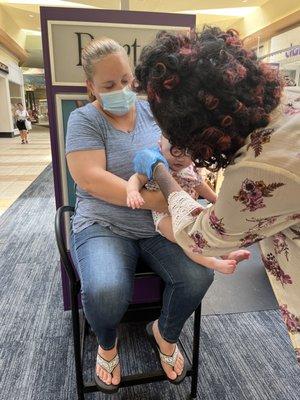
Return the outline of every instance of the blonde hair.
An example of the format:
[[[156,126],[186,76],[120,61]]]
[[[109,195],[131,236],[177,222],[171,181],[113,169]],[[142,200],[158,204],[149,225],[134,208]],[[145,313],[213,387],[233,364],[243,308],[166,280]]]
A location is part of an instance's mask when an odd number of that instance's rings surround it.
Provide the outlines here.
[[[98,61],[111,54],[122,52],[127,56],[127,54],[125,50],[119,43],[112,39],[105,37],[94,39],[87,44],[82,51],[81,57],[82,61],[82,65],[87,79],[92,80],[94,73],[94,66]],[[92,93],[88,93],[90,101],[94,101],[96,98]]]

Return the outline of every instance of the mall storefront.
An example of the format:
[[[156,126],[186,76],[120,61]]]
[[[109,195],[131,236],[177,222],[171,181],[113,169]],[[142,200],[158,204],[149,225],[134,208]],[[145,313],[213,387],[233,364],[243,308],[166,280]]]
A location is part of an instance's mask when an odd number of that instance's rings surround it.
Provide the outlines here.
[[[19,134],[19,132],[16,126],[14,118],[14,112],[18,103],[20,102],[24,105],[25,104],[24,89],[22,71],[18,64],[18,59],[4,47],[0,45],[0,96],[1,100],[0,105],[0,137],[13,137]]]
[[[285,79],[286,86],[293,87],[300,87],[300,26],[299,26],[271,38],[270,47],[269,62],[273,63],[278,65]]]
[[[25,93],[26,107],[31,119],[32,123],[48,127],[49,126],[48,111],[45,83],[44,70],[36,68],[24,68],[23,73]]]

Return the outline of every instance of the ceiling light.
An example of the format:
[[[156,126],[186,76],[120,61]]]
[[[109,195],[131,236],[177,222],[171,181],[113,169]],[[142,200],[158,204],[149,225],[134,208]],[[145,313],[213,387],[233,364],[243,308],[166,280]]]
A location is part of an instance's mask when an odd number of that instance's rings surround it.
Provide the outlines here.
[[[24,68],[23,70],[22,68],[23,75],[43,75],[44,73],[44,69],[38,68]]]
[[[32,14],[27,15],[31,18],[34,18],[34,15]]]
[[[37,36],[41,36],[41,31],[36,30],[22,29],[20,30],[26,34],[26,35]]]
[[[213,15],[228,16],[244,17],[252,13],[258,9],[260,7],[236,7],[234,8],[204,9],[194,10],[190,10],[180,11],[180,13],[193,14]]]
[[[32,5],[49,6],[53,6],[51,7],[58,6],[66,7],[81,8],[97,8],[95,7],[87,4],[77,3],[69,1],[59,0],[1,0],[0,3],[9,4],[24,4],[28,5],[28,4]]]

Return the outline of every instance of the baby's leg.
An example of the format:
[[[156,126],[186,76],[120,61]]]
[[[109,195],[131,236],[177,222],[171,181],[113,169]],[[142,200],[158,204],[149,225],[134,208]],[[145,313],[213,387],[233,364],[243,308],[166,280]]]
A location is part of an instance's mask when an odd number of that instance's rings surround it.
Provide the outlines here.
[[[237,261],[233,259],[224,260],[213,257],[205,257],[201,255],[196,253],[190,252],[184,250],[185,254],[193,261],[203,266],[211,269],[216,270],[222,273],[229,274],[233,273],[236,269]],[[156,226],[158,232],[172,242],[176,243],[172,227],[172,221],[171,216],[166,216],[159,220]]]
[[[156,229],[159,233],[170,241],[176,243],[176,242],[173,231],[172,224],[172,217],[166,214],[165,216],[160,219],[159,220],[156,224]]]

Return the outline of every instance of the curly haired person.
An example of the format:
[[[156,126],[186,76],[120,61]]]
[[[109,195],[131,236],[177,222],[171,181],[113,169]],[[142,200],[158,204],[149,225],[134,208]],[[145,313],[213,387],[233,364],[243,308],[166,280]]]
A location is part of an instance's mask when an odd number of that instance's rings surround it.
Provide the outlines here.
[[[201,33],[188,36],[178,35],[163,32],[149,45],[142,50],[139,64],[136,68],[137,91],[147,93],[153,115],[174,148],[189,152],[196,166],[201,166],[214,170],[225,169],[224,178],[217,201],[212,207],[204,209],[179,186],[169,173],[161,154],[150,149],[141,150],[135,157],[135,171],[156,181],[168,202],[169,211],[172,217],[173,230],[176,241],[185,251],[193,251],[205,256],[219,256],[259,241],[265,267],[298,358],[300,360],[300,207],[300,112],[287,112],[288,97],[283,96],[283,82],[278,71],[257,58],[254,52],[245,48],[236,31],[232,30],[225,32],[218,28],[206,27]]]

